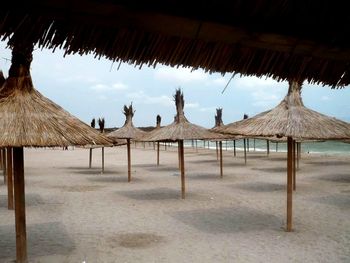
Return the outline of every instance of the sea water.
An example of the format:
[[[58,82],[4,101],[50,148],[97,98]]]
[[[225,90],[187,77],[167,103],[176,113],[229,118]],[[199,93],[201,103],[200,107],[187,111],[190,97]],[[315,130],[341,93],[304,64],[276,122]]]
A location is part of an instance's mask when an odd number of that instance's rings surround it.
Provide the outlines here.
[[[339,154],[343,155],[346,154],[350,154],[350,143],[346,143],[339,141],[323,141],[319,142],[301,142],[301,152],[306,153],[332,154]],[[258,151],[267,152],[267,140],[257,139],[251,139],[246,139],[246,148],[249,144],[249,151]],[[184,144],[185,147],[194,147],[203,148],[216,149],[216,142],[209,141],[195,140],[186,140]],[[287,152],[287,144],[284,142],[279,142],[277,143],[269,141],[269,146],[270,152]],[[223,141],[222,144],[223,150],[228,150],[232,151],[234,146],[233,140],[229,140],[227,141]],[[237,151],[242,151],[244,146],[243,138],[235,141],[235,146]]]

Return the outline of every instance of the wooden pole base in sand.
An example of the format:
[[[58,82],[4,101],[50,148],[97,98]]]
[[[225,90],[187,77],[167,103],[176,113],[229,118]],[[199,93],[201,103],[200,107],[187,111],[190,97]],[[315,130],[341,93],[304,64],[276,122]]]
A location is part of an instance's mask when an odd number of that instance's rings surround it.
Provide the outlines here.
[[[222,141],[219,142],[220,159],[220,177],[223,178],[223,160],[222,145]]]
[[[181,181],[181,193],[182,199],[185,199],[185,176],[184,159],[184,149],[183,140],[179,140],[179,145],[180,159]]]
[[[130,143],[130,139],[127,139],[127,153],[128,169],[128,182],[132,181],[131,180],[131,154]]]
[[[13,210],[14,208],[14,204],[13,185],[13,160],[12,149],[13,148],[9,147],[7,149],[7,178],[8,196],[8,208],[9,210]]]
[[[161,143],[157,142],[157,166],[159,166],[159,156],[160,144]]]
[[[247,158],[246,143],[246,139],[243,139],[244,145],[244,156],[245,166],[247,163]]]
[[[293,185],[293,140],[290,136],[287,139],[287,227],[286,231],[291,233],[292,229],[292,205]]]
[[[89,151],[89,168],[93,167],[92,166],[92,148],[90,148]]]
[[[26,226],[25,203],[25,195],[24,172],[24,160],[23,147],[14,147],[13,150],[14,177],[14,183],[15,205],[15,215],[16,237],[16,263],[27,263],[27,251]]]
[[[102,170],[101,172],[103,175],[104,171],[104,147],[102,147]]]

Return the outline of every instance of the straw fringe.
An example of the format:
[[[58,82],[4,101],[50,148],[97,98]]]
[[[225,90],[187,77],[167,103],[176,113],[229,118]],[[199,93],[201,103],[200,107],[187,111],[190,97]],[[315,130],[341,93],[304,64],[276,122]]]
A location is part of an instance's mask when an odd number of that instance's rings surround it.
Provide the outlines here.
[[[350,124],[332,117],[327,116],[307,108],[303,104],[301,96],[301,85],[297,82],[291,82],[289,90],[287,95],[278,106],[268,111],[263,112],[251,118],[226,125],[216,130],[220,132],[241,135],[256,137],[275,137],[279,138],[286,137],[291,137],[299,141],[308,140],[341,140],[350,138]]]
[[[150,132],[143,137],[141,141],[172,141],[194,139],[222,139],[226,137],[223,135],[209,131],[209,130],[197,125],[190,123],[186,118],[183,113],[184,103],[183,95],[180,89],[177,89],[174,96],[175,103],[177,111],[177,114],[173,123],[160,129],[156,129]]]
[[[0,91],[1,96],[0,101],[0,147],[45,147],[83,145],[111,145],[111,141],[90,127],[38,92],[32,85],[32,81],[30,76],[24,77],[9,77],[5,82]]]
[[[107,137],[110,138],[115,141],[118,139],[131,139],[138,140],[144,136],[147,133],[135,127],[134,126],[132,120],[133,117],[135,112],[133,108],[131,103],[129,107],[128,108],[125,104],[124,107],[124,112],[123,112],[126,118],[124,125],[120,128],[115,131],[111,132],[107,134]]]
[[[4,6],[0,12],[0,35],[3,40],[8,39],[11,46],[14,42],[26,42],[36,44],[41,48],[63,48],[65,55],[93,53],[97,58],[104,57],[113,61],[130,63],[141,68],[143,64],[154,67],[159,63],[171,66],[181,65],[195,69],[201,68],[209,72],[238,72],[247,76],[272,77],[279,81],[294,79],[306,80],[312,83],[342,86],[350,84],[348,37],[348,31],[344,26],[348,21],[344,6],[329,1],[319,9],[310,4],[305,11],[291,1],[277,1],[273,4],[265,0],[258,5],[254,2],[247,4],[240,1],[221,1],[214,5],[202,3],[200,11],[180,4],[174,4],[174,11],[179,16],[167,16],[166,10],[172,10],[159,3],[147,3],[147,8],[139,3],[113,3],[109,1],[103,3],[78,1],[73,5],[68,6],[58,1],[36,1],[21,4],[23,10],[19,10],[16,2]],[[260,27],[254,31],[247,31],[246,16],[257,20],[263,17],[265,22],[261,25],[268,34],[262,32]],[[285,26],[288,17],[293,19],[296,13],[309,15],[302,17],[296,28]],[[159,16],[141,16],[144,10],[159,11]],[[171,25],[178,21],[183,22],[183,33]],[[274,21],[283,17],[283,24],[279,28]],[[166,19],[167,24],[159,26],[158,19]],[[323,30],[311,30],[318,23]],[[185,15],[182,9],[187,9],[187,17],[180,18]],[[332,27],[327,23],[323,21],[332,21]],[[242,27],[234,27],[241,21]],[[327,16],[329,20],[323,20]],[[198,16],[203,18],[198,20]]]

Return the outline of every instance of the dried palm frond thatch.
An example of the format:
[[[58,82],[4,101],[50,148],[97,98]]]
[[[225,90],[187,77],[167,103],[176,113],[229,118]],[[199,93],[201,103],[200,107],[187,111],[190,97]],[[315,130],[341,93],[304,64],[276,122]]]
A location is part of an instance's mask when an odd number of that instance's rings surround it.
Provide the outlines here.
[[[96,124],[95,118],[93,118],[91,122],[91,125],[89,125],[93,128],[95,128],[95,124]]]
[[[125,104],[124,107],[124,112],[123,112],[126,118],[124,125],[120,128],[115,131],[111,132],[106,135],[114,141],[120,141],[120,139],[126,139],[127,148],[128,170],[128,182],[132,181],[131,180],[131,154],[130,143],[131,139],[138,140],[143,137],[146,132],[143,131],[135,127],[134,126],[132,120],[135,112],[133,109],[132,104],[132,102],[128,108]]]
[[[105,120],[103,117],[98,119],[99,129],[101,133],[104,133],[105,121]]]
[[[200,126],[190,123],[186,118],[183,111],[184,107],[184,98],[181,89],[177,89],[175,93],[174,97],[177,113],[172,124],[155,130],[145,135],[142,139],[144,141],[177,141],[179,146],[179,165],[181,172],[181,182],[182,198],[185,198],[185,187],[184,154],[184,140],[197,139],[223,139],[225,136],[208,130]]]
[[[350,124],[332,117],[327,116],[307,108],[304,105],[301,96],[301,84],[298,82],[291,82],[288,93],[284,99],[274,108],[247,119],[223,126],[217,130],[224,133],[239,134],[247,136],[268,137],[275,137],[279,138],[284,137],[291,137],[297,141],[308,140],[342,140],[350,138]]]
[[[161,126],[161,117],[162,116],[158,115],[156,117],[156,128],[160,128]]]
[[[126,118],[124,125],[120,128],[114,131],[107,134],[108,137],[114,140],[115,139],[132,139],[137,140],[143,137],[143,136],[147,133],[137,128],[133,125],[132,119],[134,115],[135,111],[133,108],[132,103],[131,103],[128,108],[125,104],[124,107],[124,112],[123,112]]]
[[[83,145],[111,145],[111,141],[87,125],[44,96],[34,88],[29,71],[23,64],[17,64],[14,60],[9,75],[0,90],[0,147],[47,147],[60,146]]]
[[[203,127],[190,123],[186,118],[183,111],[184,107],[184,100],[183,95],[180,89],[177,89],[174,98],[176,105],[177,113],[172,124],[153,131],[145,135],[142,139],[144,141],[171,141],[184,140],[197,139],[201,140],[206,139],[222,139],[226,136],[210,131]]]
[[[34,88],[30,74],[30,65],[32,61],[32,56],[33,46],[21,44],[13,46],[11,66],[9,72],[9,76],[0,88],[0,147],[13,147],[13,163],[15,210],[16,240],[16,262],[27,262],[26,222],[25,209],[24,154],[23,147],[43,147],[62,146],[95,144],[104,145],[111,145],[112,142],[89,126],[81,121],[41,94]]]
[[[142,65],[155,66],[160,63],[172,66],[182,65],[196,69],[200,68],[212,72],[237,72],[247,76],[255,75],[259,77],[269,76],[278,80],[305,79],[311,82],[337,86],[344,86],[350,84],[348,37],[349,31],[345,25],[349,23],[346,1],[342,4],[338,1],[323,1],[319,7],[318,3],[298,4],[291,0],[256,1],[222,0],[203,2],[199,9],[196,5],[190,7],[183,1],[148,1],[144,4],[137,1],[98,1],[76,0],[74,5],[68,5],[63,1],[47,1],[9,1],[0,9],[0,35],[2,39],[9,39],[9,43],[28,41],[42,48],[62,48],[66,54],[86,54],[93,53],[95,57],[103,57],[118,62],[133,63],[141,68]],[[295,21],[297,16],[299,20],[290,27],[291,21]],[[263,17],[263,23],[253,23],[250,21],[261,21]],[[21,3],[21,10],[17,7]]]
[[[350,124],[340,120],[322,114],[305,107],[301,97],[301,90],[302,84],[298,81],[290,81],[288,93],[278,106],[270,110],[259,114],[253,117],[227,125],[220,127],[219,131],[226,133],[246,135],[249,136],[287,138],[287,231],[292,231],[292,194],[295,189],[295,169],[296,157],[295,153],[296,145],[296,141],[309,140],[343,140],[350,139]]]

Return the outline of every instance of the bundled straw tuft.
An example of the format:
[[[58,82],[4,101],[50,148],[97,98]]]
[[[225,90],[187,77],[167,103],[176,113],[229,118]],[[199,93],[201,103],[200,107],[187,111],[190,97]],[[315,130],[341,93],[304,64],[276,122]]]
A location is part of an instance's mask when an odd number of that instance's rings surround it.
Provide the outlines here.
[[[136,112],[133,108],[132,103],[128,106],[124,105],[124,110],[123,112],[126,118],[124,125],[120,128],[115,131],[111,132],[106,135],[110,138],[115,141],[118,139],[132,139],[137,140],[142,137],[144,136],[145,132],[135,127],[134,126],[132,120],[133,117],[135,112]]]
[[[285,98],[273,109],[266,111],[248,119],[246,119],[230,124],[224,126],[217,130],[224,133],[258,137],[275,137],[279,138],[286,137],[291,137],[296,140],[300,141],[307,140],[341,140],[350,138],[350,124],[332,117],[327,116],[307,108],[304,105],[301,96],[301,86],[300,82],[294,81],[290,83],[288,92]]]

